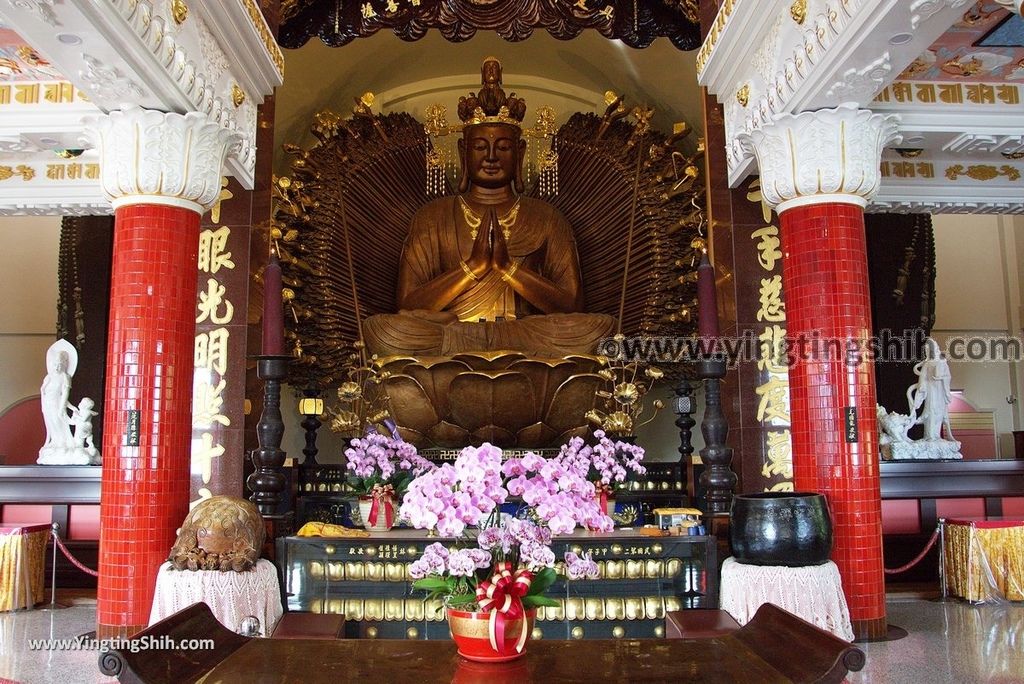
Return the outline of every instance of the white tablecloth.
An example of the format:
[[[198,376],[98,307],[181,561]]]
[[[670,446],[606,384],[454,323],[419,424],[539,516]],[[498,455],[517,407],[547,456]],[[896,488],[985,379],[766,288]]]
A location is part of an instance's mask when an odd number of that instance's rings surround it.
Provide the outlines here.
[[[266,559],[260,559],[254,568],[246,572],[194,571],[172,569],[170,563],[163,564],[159,571],[149,624],[151,625],[164,618],[198,602],[205,602],[217,618],[226,628],[237,632],[242,620],[248,616],[254,616],[260,620],[261,636],[268,636],[283,614],[277,573],[274,565]]]
[[[762,604],[771,603],[790,612],[844,640],[851,641],[855,639],[837,565],[830,561],[820,566],[796,567],[746,565],[729,558],[724,561],[721,574],[721,608],[727,612],[741,625],[747,624]]]

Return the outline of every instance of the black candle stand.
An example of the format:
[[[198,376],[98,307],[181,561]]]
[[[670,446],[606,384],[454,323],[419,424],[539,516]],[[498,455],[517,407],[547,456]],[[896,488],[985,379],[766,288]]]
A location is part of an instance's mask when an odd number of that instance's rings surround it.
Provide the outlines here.
[[[705,411],[701,426],[705,447],[699,452],[705,468],[700,477],[700,483],[705,489],[705,513],[709,515],[725,515],[729,513],[733,493],[737,480],[736,474],[731,470],[732,449],[726,446],[729,426],[722,410],[721,397],[721,380],[726,376],[727,364],[725,357],[715,355],[698,360],[696,364],[697,376],[704,381],[705,393]]]
[[[264,382],[264,399],[263,408],[257,427],[259,447],[252,452],[252,460],[255,470],[247,479],[246,483],[252,494],[250,498],[264,517],[276,515],[285,487],[285,477],[282,471],[286,453],[280,448],[283,439],[284,427],[280,408],[281,392],[281,383],[287,376],[287,367],[292,357],[287,355],[259,355],[255,357],[257,364],[257,377]]]

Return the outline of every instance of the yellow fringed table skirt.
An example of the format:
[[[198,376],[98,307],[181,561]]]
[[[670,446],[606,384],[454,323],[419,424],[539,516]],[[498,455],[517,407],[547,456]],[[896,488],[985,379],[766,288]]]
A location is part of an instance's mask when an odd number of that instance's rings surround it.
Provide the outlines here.
[[[943,552],[946,589],[950,594],[974,602],[981,602],[1005,600],[1024,601],[1024,520],[990,520],[950,519],[945,521],[943,533]]]
[[[50,525],[27,525],[7,524],[0,527],[0,611],[7,611],[30,608],[44,600],[45,594],[45,553],[50,532]]]

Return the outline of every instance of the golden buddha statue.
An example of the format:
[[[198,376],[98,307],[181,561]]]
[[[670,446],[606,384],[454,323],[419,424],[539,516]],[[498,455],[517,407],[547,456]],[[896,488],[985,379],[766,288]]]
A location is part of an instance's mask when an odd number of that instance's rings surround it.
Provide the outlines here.
[[[488,57],[483,63],[481,92],[460,98],[458,109],[464,132],[458,146],[461,167],[458,194],[430,201],[414,215],[402,252],[397,287],[398,313],[370,316],[363,323],[363,334],[369,352],[382,356],[449,356],[464,352],[510,350],[547,358],[596,353],[597,341],[614,333],[616,321],[609,315],[584,313],[579,260],[571,227],[559,211],[547,202],[523,196],[522,172],[526,146],[521,127],[526,102],[501,90],[501,63]]]

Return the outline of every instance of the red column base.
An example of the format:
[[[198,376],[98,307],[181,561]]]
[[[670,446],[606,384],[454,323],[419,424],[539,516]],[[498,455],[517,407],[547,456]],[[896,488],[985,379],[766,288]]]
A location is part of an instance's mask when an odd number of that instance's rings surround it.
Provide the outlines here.
[[[884,617],[871,620],[852,620],[852,626],[856,641],[878,641],[885,640],[888,634],[888,626],[887,619]]]

